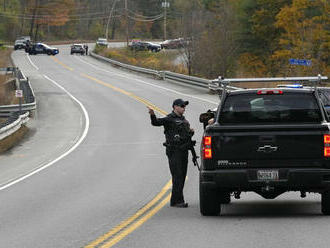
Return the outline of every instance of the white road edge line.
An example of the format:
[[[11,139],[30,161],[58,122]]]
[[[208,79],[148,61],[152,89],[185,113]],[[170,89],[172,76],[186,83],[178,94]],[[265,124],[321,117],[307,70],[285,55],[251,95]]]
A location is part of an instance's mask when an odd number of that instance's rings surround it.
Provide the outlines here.
[[[89,129],[89,116],[87,111],[81,102],[77,99],[70,93],[64,88],[56,82],[45,75],[43,75],[45,78],[54,84],[62,90],[67,94],[75,101],[76,101],[83,111],[85,118],[85,127],[82,135],[76,143],[67,151],[52,161],[25,175],[1,187],[0,186],[0,191],[1,191],[14,185],[32,176],[49,167],[60,160],[68,155],[76,149],[86,137]]]
[[[114,72],[111,72],[107,70],[99,68],[90,63],[87,62],[82,59],[75,56],[75,58],[92,67],[98,70],[100,70],[108,73],[117,75],[123,77],[127,79],[134,80],[144,84],[158,88],[175,93],[181,95],[199,100],[213,104],[218,105],[218,102],[216,102],[205,99],[198,97],[192,96],[188,94],[185,94],[181,92],[164,87],[152,84],[139,79],[129,77],[123,74]]]
[[[39,69],[32,61],[29,55],[27,54],[26,54],[28,59],[33,67],[37,70],[39,70]]]

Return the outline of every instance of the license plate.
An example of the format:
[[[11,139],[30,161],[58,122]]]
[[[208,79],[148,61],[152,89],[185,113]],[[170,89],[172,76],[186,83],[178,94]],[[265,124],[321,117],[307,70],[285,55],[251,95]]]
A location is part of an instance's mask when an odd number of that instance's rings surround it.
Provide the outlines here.
[[[257,173],[257,179],[260,180],[277,180],[279,179],[279,175],[278,170],[258,170]]]

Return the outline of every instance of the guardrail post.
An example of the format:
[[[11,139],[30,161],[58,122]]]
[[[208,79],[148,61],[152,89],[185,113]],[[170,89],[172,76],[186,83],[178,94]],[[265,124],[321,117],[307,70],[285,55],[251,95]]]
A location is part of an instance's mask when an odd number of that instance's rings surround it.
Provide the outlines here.
[[[166,79],[165,75],[165,71],[159,71],[159,79],[164,80]]]

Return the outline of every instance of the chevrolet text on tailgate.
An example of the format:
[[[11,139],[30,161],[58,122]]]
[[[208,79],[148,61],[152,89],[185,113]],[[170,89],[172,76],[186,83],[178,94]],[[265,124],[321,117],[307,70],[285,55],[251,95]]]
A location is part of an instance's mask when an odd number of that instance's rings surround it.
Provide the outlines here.
[[[239,200],[241,192],[253,191],[267,199],[273,199],[286,191],[301,191],[301,197],[305,197],[307,192],[321,193],[322,214],[330,215],[330,127],[329,118],[318,92],[317,84],[328,78],[320,76],[316,77],[286,78],[224,79],[214,80],[212,88],[222,91],[220,105],[216,111],[210,111],[201,115],[200,121],[206,124],[201,146],[200,191],[200,210],[202,215],[218,215],[221,211],[221,204],[229,204],[231,195]],[[313,87],[294,88],[288,87],[228,90],[230,82],[282,82],[284,81],[314,84]],[[207,124],[209,118],[213,118],[212,124]]]

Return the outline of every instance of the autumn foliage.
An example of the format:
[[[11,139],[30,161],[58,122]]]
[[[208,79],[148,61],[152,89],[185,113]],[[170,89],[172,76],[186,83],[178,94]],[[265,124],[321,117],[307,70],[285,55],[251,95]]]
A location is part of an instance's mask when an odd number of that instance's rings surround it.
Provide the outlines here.
[[[182,37],[189,41],[189,46],[182,50],[180,56],[185,57],[184,70],[190,74],[212,79],[220,75],[226,77],[293,76],[298,76],[322,74],[330,76],[330,0],[324,0],[170,0],[170,6],[167,10],[167,38],[177,38]],[[109,33],[109,38],[122,40],[138,38],[143,40],[164,38],[164,20],[162,16],[164,10],[161,6],[161,0],[128,0],[128,10],[130,18],[126,18],[124,1],[104,0],[4,0],[0,6],[0,40],[13,41],[18,35],[29,35],[35,40],[53,40],[84,39],[95,40],[99,37],[104,37],[106,29]],[[311,66],[291,65],[288,59],[305,59],[311,61]],[[151,59],[144,63],[152,66],[158,64]],[[145,16],[158,17],[152,21],[143,19]],[[115,7],[111,19],[109,14],[112,7]],[[138,62],[136,57],[131,63]],[[129,37],[126,36],[128,26]]]

